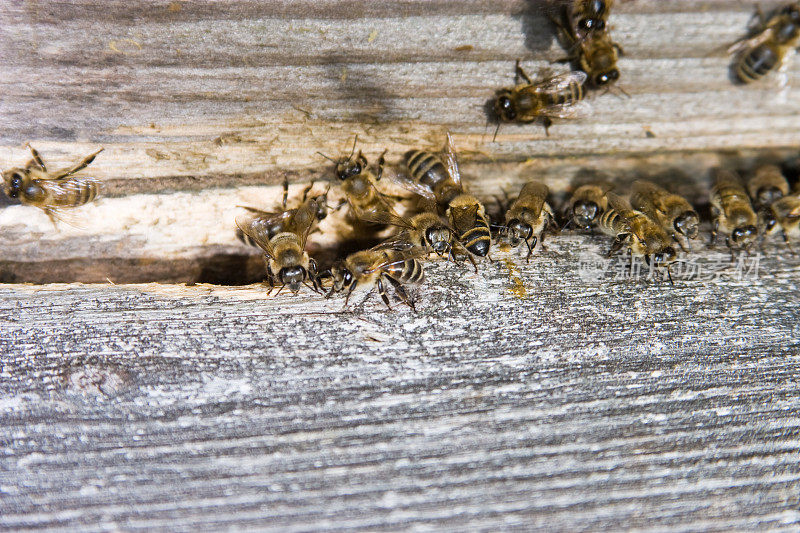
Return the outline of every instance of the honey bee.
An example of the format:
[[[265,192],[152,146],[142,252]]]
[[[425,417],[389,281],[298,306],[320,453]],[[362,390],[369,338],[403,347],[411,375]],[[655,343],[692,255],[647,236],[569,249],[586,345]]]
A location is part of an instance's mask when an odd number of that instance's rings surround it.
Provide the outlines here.
[[[747,182],[747,189],[750,196],[757,207],[767,207],[790,192],[789,183],[783,175],[779,167],[775,165],[765,165],[758,168],[755,173]]]
[[[410,217],[404,217],[391,210],[360,215],[363,220],[377,224],[394,226],[400,228],[401,232],[384,243],[385,246],[390,244],[396,249],[405,249],[413,247],[418,247],[441,256],[447,255],[452,259],[452,250],[454,242],[454,231],[435,211],[424,211]]]
[[[281,205],[281,210],[276,212],[268,212],[252,207],[240,206],[261,220],[260,224],[266,231],[267,238],[270,239],[279,233],[286,232],[286,225],[294,216],[298,209],[296,208],[290,209],[287,207],[288,195],[288,178],[285,178],[283,184],[283,193]],[[327,216],[328,212],[327,197],[328,191],[312,198],[316,202],[317,210],[315,217],[317,222],[324,220]],[[259,244],[253,240],[237,226],[236,232],[238,239],[248,245],[261,248]],[[309,193],[313,187],[313,182],[304,189],[302,194],[301,205],[305,203]]]
[[[573,27],[554,20],[561,36],[570,54],[564,61],[572,62],[587,75],[586,86],[595,89],[609,86],[619,80],[620,74],[617,64],[619,57],[623,53],[621,47],[611,39],[610,35],[605,31],[599,31],[588,33],[582,39]]]
[[[349,218],[354,222],[359,220],[360,215],[384,211],[390,206],[383,195],[378,191],[376,184],[382,177],[385,160],[385,151],[379,158],[377,166],[377,174],[374,174],[361,150],[355,155],[357,135],[354,140],[353,147],[349,156],[335,160],[319,152],[322,156],[336,164],[335,174],[339,181],[347,202],[350,206]]]
[[[573,192],[565,210],[565,215],[568,220],[567,225],[571,224],[581,229],[590,229],[597,225],[600,217],[608,207],[608,202],[606,194],[610,187],[596,184],[587,184],[579,187]]]
[[[547,186],[537,181],[531,181],[524,185],[517,199],[513,202],[505,214],[505,231],[508,236],[510,244],[515,247],[524,241],[528,249],[527,261],[530,257],[538,242],[543,242],[545,228],[554,221],[555,217],[553,212],[546,200],[549,190]]]
[[[791,238],[800,239],[800,195],[794,194],[792,195],[787,195],[773,202],[770,207],[772,218],[775,222],[769,229],[770,231],[780,226],[784,241],[788,244]]]
[[[391,308],[386,289],[391,284],[402,301],[414,309],[414,306],[403,287],[404,284],[420,284],[424,277],[424,270],[419,258],[426,255],[427,251],[415,247],[401,250],[381,245],[369,249],[353,253],[333,266],[330,272],[333,282],[327,297],[335,293],[346,291],[345,306],[357,286],[368,293],[376,287],[385,304]]]
[[[717,235],[721,231],[727,235],[726,244],[731,250],[751,247],[757,236],[757,217],[746,191],[738,176],[730,171],[717,169],[715,180],[710,199],[713,222],[712,235],[712,243],[716,241]]]
[[[28,144],[33,158],[22,168],[14,168],[3,172],[5,194],[11,198],[19,199],[22,204],[37,207],[43,210],[55,225],[60,213],[64,209],[79,207],[93,201],[98,195],[100,188],[100,181],[93,178],[80,178],[71,176],[88,166],[103,149],[97,151],[85,157],[74,166],[54,171],[48,171],[40,153]]]
[[[671,245],[671,240],[668,234],[654,221],[641,211],[634,210],[627,201],[610,191],[607,195],[609,207],[601,216],[598,225],[602,232],[616,238],[608,254],[610,256],[624,246],[628,246],[631,252],[632,257],[643,257],[647,263],[657,267],[665,266],[671,282],[671,274],[668,266],[675,261],[677,257],[676,251]]]
[[[279,292],[286,286],[295,294],[299,291],[301,285],[311,282],[311,288],[318,292],[317,266],[314,260],[310,258],[305,249],[307,238],[318,218],[321,208],[316,197],[305,200],[297,209],[288,212],[266,213],[249,208],[246,215],[236,217],[236,226],[247,238],[246,242],[253,243],[264,251],[266,258],[268,280],[271,286],[270,290],[280,284]]]
[[[571,8],[567,8],[566,16],[575,34],[582,38],[595,32],[601,32],[606,30],[608,17],[614,0],[573,0]]]
[[[515,71],[515,87],[498,90],[494,104],[495,112],[502,121],[528,123],[541,119],[547,134],[553,118],[575,118],[587,107],[581,101],[585,94],[583,86],[587,78],[586,72],[575,71],[550,77],[534,83],[523,70],[517,60]],[[526,83],[518,83],[521,77]]]
[[[451,135],[448,132],[446,143],[441,155],[419,150],[413,150],[405,153],[405,161],[409,172],[414,181],[403,183],[405,187],[432,202],[436,202],[442,208],[461,245],[472,255],[483,257],[488,255],[491,244],[491,233],[484,206],[476,197],[466,192],[462,183]]]
[[[655,221],[668,233],[675,239],[684,251],[688,251],[690,247],[689,240],[697,238],[699,229],[699,216],[686,199],[681,196],[672,193],[649,181],[637,180],[632,184],[631,204],[634,209],[642,212]]]
[[[728,50],[735,55],[733,70],[738,80],[744,83],[749,83],[759,80],[771,71],[782,66],[788,53],[797,47],[800,40],[800,3],[794,2],[780,9],[767,19],[759,8],[757,12],[760,23],[757,34],[749,39],[736,43]]]

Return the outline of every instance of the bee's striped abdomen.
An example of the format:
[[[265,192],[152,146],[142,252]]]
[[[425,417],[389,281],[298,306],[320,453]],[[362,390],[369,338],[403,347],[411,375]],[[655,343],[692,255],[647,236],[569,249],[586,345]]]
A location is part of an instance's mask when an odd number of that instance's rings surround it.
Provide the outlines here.
[[[448,179],[449,177],[447,170],[439,157],[432,153],[419,150],[413,150],[405,153],[405,158],[406,164],[413,179],[434,189],[440,183]]]
[[[739,80],[745,83],[757,81],[776,67],[780,61],[779,57],[775,49],[766,44],[762,44],[744,54],[736,64],[735,72]]]

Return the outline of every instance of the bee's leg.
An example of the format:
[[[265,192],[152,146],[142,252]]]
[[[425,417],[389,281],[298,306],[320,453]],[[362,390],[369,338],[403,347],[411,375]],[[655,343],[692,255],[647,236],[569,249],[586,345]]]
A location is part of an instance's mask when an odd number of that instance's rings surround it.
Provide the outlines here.
[[[339,211],[342,207],[348,203],[346,198],[341,200],[340,200],[339,204],[333,208],[332,209],[334,212]]]
[[[402,302],[408,305],[412,310],[416,311],[414,304],[409,297],[402,284],[398,281],[390,276],[386,276],[386,278],[393,286],[397,294],[400,298]]]
[[[269,260],[266,261],[267,265],[267,278],[266,280],[269,285],[269,288],[267,293],[268,297],[272,292],[275,286],[273,273],[269,264]]]
[[[344,306],[346,307],[348,305],[349,299],[351,295],[356,287],[358,283],[358,282],[354,280],[349,289],[346,295],[345,302]]]
[[[628,236],[627,234],[621,234],[616,237],[610,249],[606,256],[609,259],[613,254],[617,252],[623,247],[627,240]]]
[[[52,208],[45,208],[44,211],[45,213],[53,224],[55,229],[58,230],[57,218]]]
[[[545,130],[546,136],[549,136],[549,128],[552,124],[553,123],[551,119],[550,118],[546,116],[542,118],[542,123]]]
[[[56,175],[49,179],[61,179],[65,177],[69,176],[81,170],[86,167],[93,162],[95,158],[99,153],[103,151],[103,147],[101,149],[87,156],[78,163],[78,164],[71,168],[59,171]]]
[[[312,283],[313,289],[316,293],[321,294],[321,286],[319,280],[316,261],[312,257],[309,261],[309,277]]]
[[[710,248],[715,246],[718,236],[719,222],[719,218],[715,218],[712,226],[711,235],[711,239],[708,247]]]
[[[285,211],[287,207],[288,196],[289,184],[288,180],[288,176],[284,176],[283,184],[282,199],[282,207]]]
[[[310,192],[314,185],[314,181],[312,180],[309,184],[303,191],[302,198],[302,202],[304,203],[308,197],[308,193]],[[284,207],[285,209],[285,205],[284,203]]]
[[[44,162],[38,151],[29,144],[27,146],[31,152],[33,159],[26,165],[26,169],[32,168],[34,163],[43,171],[46,172],[46,167]]]
[[[666,268],[668,279],[671,285],[674,286],[674,284],[673,279],[671,275],[670,264],[667,264]]]
[[[728,247],[731,255],[731,259],[730,260],[732,264],[735,260],[735,251],[733,247],[730,242],[730,238],[728,236],[726,239],[726,244]]]
[[[519,79],[520,77],[525,80],[529,84],[534,84],[526,73],[525,73],[520,64],[520,59],[517,59],[515,66],[515,84],[519,84]]]
[[[622,57],[626,54],[625,53],[623,49],[618,43],[614,42],[613,41],[612,46],[617,52],[620,57]]]
[[[382,176],[385,164],[385,155],[389,149],[385,149],[378,159],[377,168],[377,172],[376,181],[380,180]]]
[[[532,236],[530,240],[530,242],[526,238],[525,243],[528,248],[529,252],[526,258],[526,262],[529,262],[530,258],[532,255],[537,245],[538,240],[536,236]]]
[[[387,276],[382,275],[378,278],[377,282],[377,286],[379,294],[388,308],[391,310],[390,302],[383,283],[383,278]]]

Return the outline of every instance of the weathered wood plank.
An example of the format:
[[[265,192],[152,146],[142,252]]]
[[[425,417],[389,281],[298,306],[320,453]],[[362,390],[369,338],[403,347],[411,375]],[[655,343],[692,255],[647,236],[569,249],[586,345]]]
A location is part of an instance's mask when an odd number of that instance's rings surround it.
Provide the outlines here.
[[[756,280],[679,281],[675,286],[626,280],[582,281],[575,266],[586,250],[600,251],[588,236],[552,241],[550,251],[529,264],[497,261],[476,274],[453,265],[433,264],[418,297],[417,314],[403,307],[387,313],[375,296],[359,308],[342,312],[342,301],[309,296],[267,298],[262,287],[142,285],[124,286],[6,286],[0,289],[0,439],[0,528],[117,529],[258,527],[270,530],[543,528],[560,530],[643,529],[663,528],[687,530],[794,529],[800,519],[796,505],[800,483],[798,305],[800,261],[794,256],[770,249]]]
[[[547,2],[408,2],[383,4],[328,1],[311,3],[239,2],[234,5],[200,2],[104,3],[102,10],[88,1],[64,3],[9,2],[0,7],[3,25],[0,86],[4,130],[0,134],[0,168],[26,161],[24,142],[32,141],[50,161],[68,162],[104,145],[105,150],[89,170],[106,181],[107,204],[82,210],[84,232],[63,228],[56,234],[42,214],[14,205],[0,210],[0,277],[5,281],[218,281],[232,278],[201,274],[235,264],[250,270],[249,252],[235,246],[231,230],[235,204],[270,205],[285,174],[295,182],[331,178],[318,150],[336,157],[346,150],[354,133],[372,160],[385,148],[393,165],[410,146],[440,147],[445,130],[453,130],[465,164],[466,179],[475,192],[487,199],[537,174],[560,195],[575,177],[598,168],[626,181],[639,173],[662,173],[676,167],[703,186],[708,166],[724,163],[751,165],[753,154],[772,159],[791,157],[800,140],[796,68],[787,69],[788,86],[780,91],[773,82],[744,87],[730,84],[724,45],[740,37],[752,12],[751,4],[729,1],[696,3],[621,2],[612,19],[614,35],[625,48],[622,85],[632,98],[609,94],[592,96],[593,113],[584,120],[554,125],[549,138],[538,125],[503,127],[494,143],[484,107],[497,88],[511,83],[513,60],[521,57],[532,72],[563,55],[546,15]],[[328,235],[320,246],[328,246],[336,237]],[[693,199],[706,202],[701,188]],[[249,273],[238,280],[254,281]]]

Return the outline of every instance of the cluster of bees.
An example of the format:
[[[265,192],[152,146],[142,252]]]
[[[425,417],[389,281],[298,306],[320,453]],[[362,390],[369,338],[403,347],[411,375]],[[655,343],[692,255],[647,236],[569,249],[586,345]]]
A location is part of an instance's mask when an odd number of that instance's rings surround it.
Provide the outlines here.
[[[251,207],[235,219],[239,239],[264,251],[270,286],[297,292],[305,285],[316,292],[345,293],[346,303],[357,288],[368,293],[376,289],[387,306],[391,304],[387,291],[391,286],[400,300],[414,307],[404,286],[421,283],[424,276],[423,261],[434,255],[456,262],[470,261],[477,271],[478,260],[488,256],[493,243],[503,239],[512,247],[525,246],[528,261],[547,233],[559,231],[561,226],[600,232],[613,238],[609,256],[624,249],[669,274],[669,265],[676,261],[680,252],[688,253],[699,234],[700,216],[686,199],[646,180],[635,181],[627,198],[604,183],[585,184],[574,190],[558,218],[548,202],[549,188],[539,181],[527,182],[499,219],[492,221],[480,199],[469,193],[461,180],[456,151],[449,133],[442,152],[411,150],[404,155],[402,171],[389,173],[389,180],[410,195],[411,208],[400,214],[392,197],[379,188],[385,165],[385,151],[374,169],[354,143],[350,154],[333,160],[335,179],[345,199],[347,222],[375,235],[393,226],[394,234],[369,249],[353,253],[322,271],[305,248],[309,236],[329,213],[328,194],[311,195],[313,184],[306,188],[297,206],[289,207],[287,181],[279,209],[270,212]],[[493,105],[499,122],[542,122],[547,130],[554,119],[578,116],[586,90],[611,87],[621,76],[616,63],[623,50],[608,34],[608,17],[614,0],[575,0],[553,21],[576,70],[533,82],[517,62],[515,86],[497,91]],[[785,240],[800,238],[800,188],[793,193],[778,166],[762,166],[745,182],[731,171],[716,169],[711,193],[712,243],[722,233],[730,250],[748,250],[760,239],[780,230]],[[98,150],[67,169],[48,170],[41,155],[30,145],[31,158],[25,166],[2,172],[7,196],[44,210],[54,223],[65,209],[85,205],[97,197],[100,181],[74,175],[94,161]],[[794,2],[766,17],[758,11],[758,23],[748,37],[730,48],[736,57],[733,70],[742,82],[752,82],[777,68],[800,39],[800,2]]]

